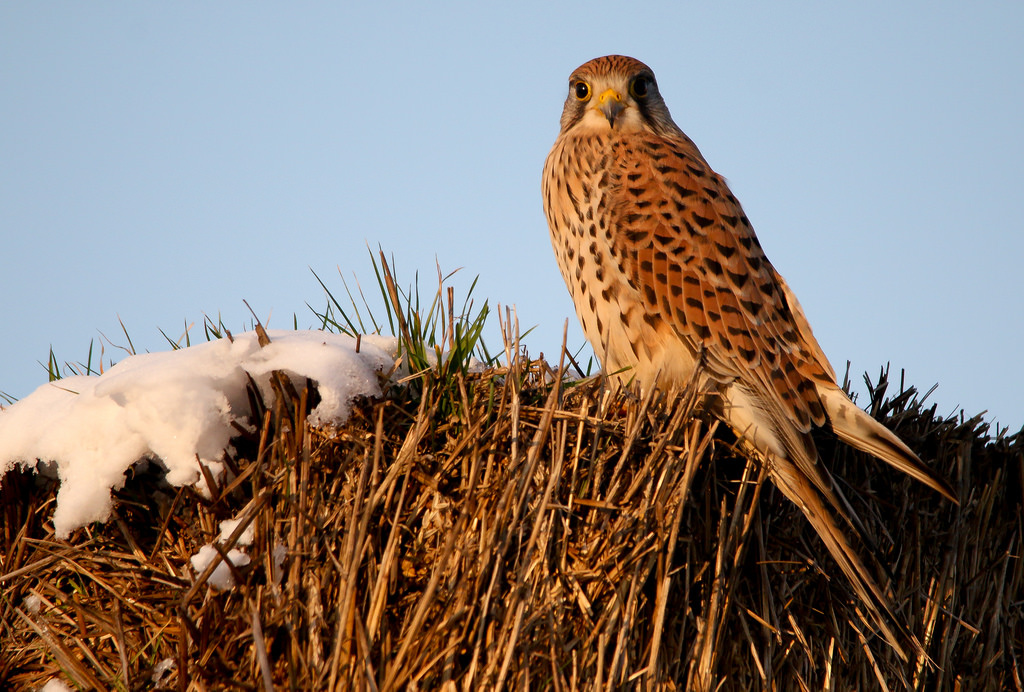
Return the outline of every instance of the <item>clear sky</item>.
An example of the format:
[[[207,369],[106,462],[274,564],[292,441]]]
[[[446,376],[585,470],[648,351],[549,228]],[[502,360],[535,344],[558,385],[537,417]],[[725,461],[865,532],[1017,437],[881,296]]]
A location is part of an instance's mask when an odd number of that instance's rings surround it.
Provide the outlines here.
[[[479,274],[478,298],[516,307],[532,353],[556,354],[565,318],[571,317],[570,346],[584,343],[551,250],[540,198],[540,167],[556,135],[568,74],[585,60],[612,52],[635,56],[653,67],[671,113],[741,200],[769,256],[799,297],[823,347],[840,373],[849,359],[855,380],[887,363],[922,390],[940,384],[932,398],[941,414],[982,412],[1016,431],[1024,422],[1024,375],[1019,364],[1024,340],[1024,222],[1018,212],[1024,171],[1024,4],[1007,2],[711,3],[668,2],[657,5],[592,0],[584,3],[71,2],[0,3],[0,391],[20,399],[47,379],[43,366],[51,346],[61,360],[83,360],[93,338],[116,361],[122,354],[99,335],[123,345],[120,318],[139,351],[166,349],[160,329],[175,338],[206,314],[238,330],[252,322],[243,298],[270,327],[316,326],[307,302],[321,309],[325,298],[310,269],[340,291],[337,270],[373,282],[366,244],[394,255],[400,280],[418,271],[429,288],[436,259],[446,271],[460,267],[460,292]]]

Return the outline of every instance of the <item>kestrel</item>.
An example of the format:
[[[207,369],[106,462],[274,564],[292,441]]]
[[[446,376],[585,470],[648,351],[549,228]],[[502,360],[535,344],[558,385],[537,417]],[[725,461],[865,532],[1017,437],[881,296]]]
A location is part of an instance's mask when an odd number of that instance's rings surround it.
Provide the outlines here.
[[[709,403],[763,461],[775,485],[803,511],[893,647],[906,657],[891,627],[896,623],[887,599],[837,524],[832,512],[847,517],[820,462],[810,431],[817,426],[829,429],[843,441],[886,462],[956,501],[950,486],[936,475],[895,435],[853,404],[840,388],[796,298],[764,254],[749,221],[723,178],[712,170],[696,146],[672,120],[650,68],[632,57],[608,56],[587,62],[571,74],[559,135],[544,165],[543,202],[558,263],[586,335],[607,374],[618,371],[644,388],[678,389],[690,381],[699,364],[715,393]]]

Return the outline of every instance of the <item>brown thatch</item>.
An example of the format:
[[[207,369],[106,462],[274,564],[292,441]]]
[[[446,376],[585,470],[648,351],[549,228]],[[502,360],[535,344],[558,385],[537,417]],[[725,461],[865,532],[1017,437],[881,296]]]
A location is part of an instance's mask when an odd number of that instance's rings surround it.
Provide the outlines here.
[[[56,489],[24,473],[9,473],[0,486],[0,689],[32,689],[54,675],[85,689],[535,689],[876,689],[1021,689],[1024,673],[1024,569],[1021,565],[1024,436],[991,435],[980,419],[942,420],[907,391],[883,403],[884,385],[875,391],[874,411],[955,486],[963,502],[957,507],[888,468],[824,437],[817,441],[823,457],[866,526],[863,550],[891,570],[896,611],[932,658],[903,663],[871,629],[844,580],[797,509],[772,488],[754,462],[739,455],[727,430],[697,413],[694,401],[605,395],[597,382],[557,388],[545,363],[517,360],[505,370],[439,379],[428,372],[409,386],[392,386],[383,400],[362,402],[345,428],[329,436],[306,427],[307,400],[283,383],[269,409],[254,399],[255,433],[240,437],[228,462],[234,478],[205,500],[188,488],[170,489],[152,467],[128,480],[109,523],[77,530],[68,542],[55,540],[50,522]],[[216,538],[218,521],[239,515],[256,527],[250,565],[235,570],[236,589],[216,592],[190,569],[189,556]]]

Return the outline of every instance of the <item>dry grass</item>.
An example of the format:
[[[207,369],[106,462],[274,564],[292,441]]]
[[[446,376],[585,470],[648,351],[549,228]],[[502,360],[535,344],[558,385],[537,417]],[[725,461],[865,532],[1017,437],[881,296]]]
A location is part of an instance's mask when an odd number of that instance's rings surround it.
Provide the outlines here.
[[[727,430],[697,413],[694,401],[604,395],[598,382],[556,388],[550,366],[509,353],[509,366],[481,374],[423,375],[411,386],[391,386],[383,400],[362,402],[347,425],[333,437],[310,430],[304,421],[315,393],[281,380],[275,402],[253,401],[254,433],[240,437],[228,462],[233,477],[207,501],[188,488],[169,489],[155,470],[139,471],[118,494],[114,520],[76,531],[68,542],[55,540],[50,522],[56,488],[19,472],[3,480],[0,561],[0,689],[32,689],[55,675],[84,689],[360,689],[387,690],[810,689],[1022,689],[1024,569],[1021,565],[1024,435],[992,437],[980,420],[941,420],[906,391],[883,404],[883,385],[872,402],[879,415],[951,480],[963,500],[960,507],[823,436],[821,453],[865,523],[868,541],[892,572],[897,614],[925,645],[931,660],[903,664],[875,633],[800,511],[764,481],[756,464],[737,453]],[[237,588],[217,592],[190,569],[189,556],[217,537],[218,521],[240,515],[256,528],[250,565],[236,570]],[[172,666],[154,683],[154,669]]]

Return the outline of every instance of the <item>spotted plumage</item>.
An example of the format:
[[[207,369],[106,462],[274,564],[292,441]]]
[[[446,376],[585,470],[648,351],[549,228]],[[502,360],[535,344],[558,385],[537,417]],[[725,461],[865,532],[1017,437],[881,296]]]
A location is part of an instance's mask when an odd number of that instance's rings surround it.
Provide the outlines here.
[[[692,141],[673,122],[649,67],[631,57],[609,56],[588,62],[571,74],[559,135],[544,165],[543,202],[558,263],[585,333],[606,371],[647,388],[677,389],[690,381],[698,364],[714,395],[712,404],[749,447],[762,457],[776,486],[802,509],[892,645],[902,654],[887,599],[837,525],[831,512],[843,512],[827,472],[821,467],[810,433],[813,427],[827,427],[847,443],[872,454],[954,499],[950,486],[933,474],[903,442],[850,402],[835,381],[834,372],[813,335],[798,301],[765,255],[748,219],[723,178],[713,171]]]

